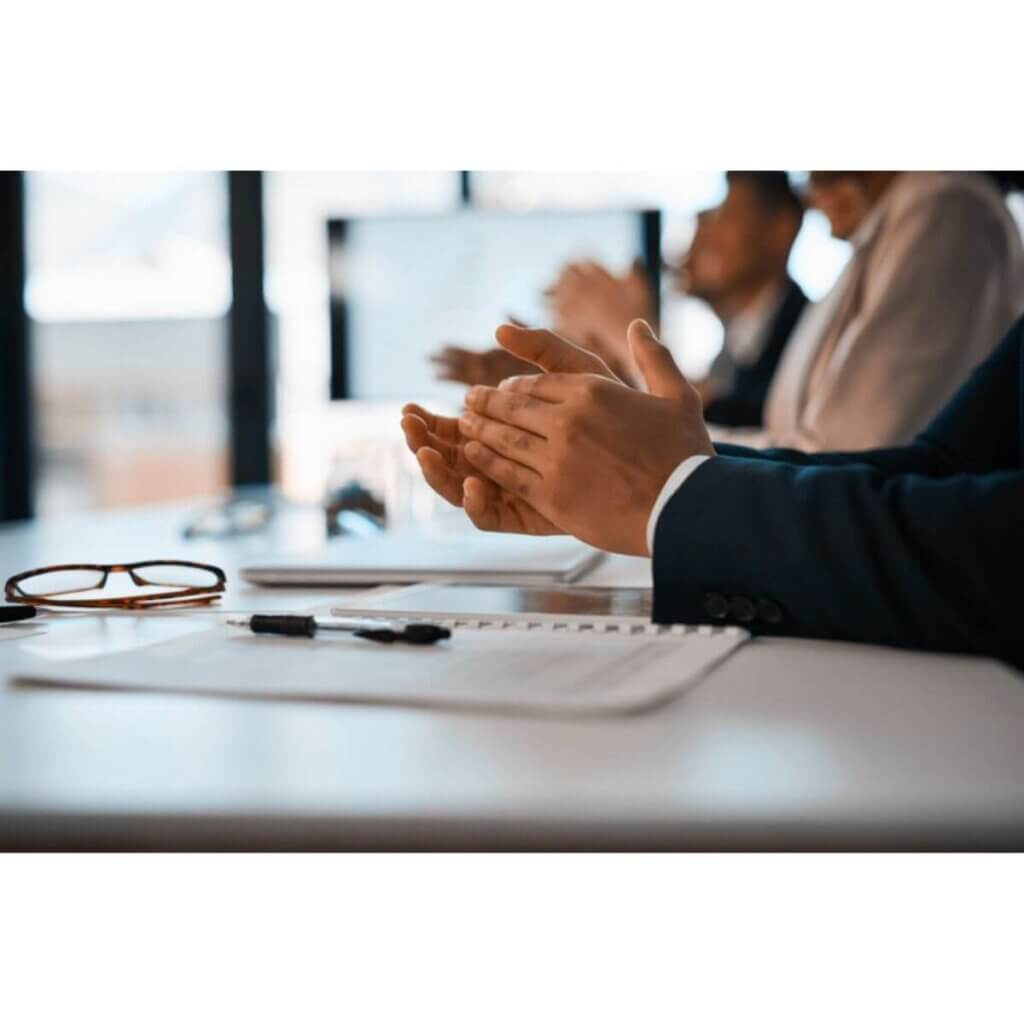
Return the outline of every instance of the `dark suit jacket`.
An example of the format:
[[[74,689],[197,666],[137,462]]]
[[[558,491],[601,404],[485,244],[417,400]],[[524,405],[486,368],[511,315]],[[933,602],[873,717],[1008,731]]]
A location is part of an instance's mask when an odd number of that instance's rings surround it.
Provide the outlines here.
[[[922,435],[910,446],[846,454],[806,454],[785,450],[760,451],[719,445],[719,455],[700,466],[668,503],[658,521],[654,543],[655,620],[661,622],[730,622],[743,624],[755,632],[887,644],[932,650],[992,655],[1024,668],[1024,320],[1020,320]]]
[[[783,301],[767,328],[768,336],[760,357],[750,366],[737,368],[732,393],[710,402],[705,409],[705,417],[708,422],[724,426],[743,426],[758,427],[762,425],[765,399],[783,352],[796,324],[808,301],[799,285],[790,279]]]

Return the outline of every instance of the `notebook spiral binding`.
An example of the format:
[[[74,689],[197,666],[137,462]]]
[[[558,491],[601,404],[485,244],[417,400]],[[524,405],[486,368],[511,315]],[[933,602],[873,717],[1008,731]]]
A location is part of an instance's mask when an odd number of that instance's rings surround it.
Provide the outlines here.
[[[360,610],[360,618],[382,619],[399,624],[414,622],[426,622],[454,629],[490,629],[501,631],[608,634],[638,636],[694,636],[729,635],[743,632],[739,627],[702,625],[658,625],[646,621],[622,622],[580,619],[576,621],[563,620],[456,617],[423,613],[408,617]]]

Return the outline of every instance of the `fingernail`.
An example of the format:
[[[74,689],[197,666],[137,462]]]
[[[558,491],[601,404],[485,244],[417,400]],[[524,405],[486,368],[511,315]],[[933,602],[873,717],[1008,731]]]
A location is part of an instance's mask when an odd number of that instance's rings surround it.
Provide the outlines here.
[[[471,406],[476,404],[479,400],[481,389],[477,386],[472,386],[467,392],[465,398],[465,404]]]
[[[636,322],[639,326],[642,333],[651,341],[660,345],[661,343],[651,325],[644,319],[638,319]]]
[[[466,457],[471,459],[480,453],[481,446],[478,442],[472,441],[467,444],[465,450]]]
[[[461,415],[459,422],[461,428],[468,431],[472,431],[477,424],[478,418],[475,414],[468,412]]]

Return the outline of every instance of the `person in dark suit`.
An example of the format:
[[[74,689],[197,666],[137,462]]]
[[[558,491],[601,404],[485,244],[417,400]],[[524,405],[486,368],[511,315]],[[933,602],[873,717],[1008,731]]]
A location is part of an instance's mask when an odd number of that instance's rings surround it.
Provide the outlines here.
[[[728,191],[723,204],[705,214],[676,279],[680,290],[706,301],[724,326],[724,345],[704,381],[696,383],[708,422],[727,427],[760,427],[765,399],[784,350],[808,300],[800,286],[788,275],[787,264],[802,223],[803,209],[785,171],[731,171],[727,173]]]
[[[710,443],[697,394],[645,322],[630,325],[631,350],[648,383],[646,395],[615,381],[599,361],[550,333],[501,327],[497,335],[502,346],[546,370],[546,374],[510,379],[500,389],[476,388],[467,396],[467,414],[447,421],[410,406],[402,425],[428,482],[482,529],[534,533],[570,533],[603,549],[653,557],[654,619],[663,623],[738,623],[755,633],[865,642],[997,657],[1024,670],[1021,586],[1024,579],[1024,323],[1021,319],[918,439],[908,446],[843,454],[751,449]]]
[[[682,293],[705,302],[712,310],[724,328],[723,345],[706,378],[696,383],[709,422],[726,427],[759,427],[768,390],[789,338],[808,301],[800,286],[788,275],[787,264],[802,223],[803,207],[785,171],[728,171],[726,195],[719,206],[700,212],[691,245],[675,271],[675,287]],[[650,318],[651,303],[645,276],[635,270],[620,279],[594,263],[568,266],[549,293],[557,333],[598,354],[624,381],[643,385],[626,344],[626,331],[633,318]]]
[[[724,345],[705,379],[697,383],[709,422],[726,427],[760,427],[766,395],[787,343],[808,300],[801,288],[787,273],[788,259],[802,223],[803,207],[785,171],[731,171],[726,173],[727,193],[720,205],[700,213],[689,249],[674,272],[674,284],[680,292],[707,303],[724,327]],[[653,306],[646,271],[640,266],[619,277],[593,262],[567,266],[548,293],[557,332],[599,355],[622,379],[641,385],[625,344],[625,331],[636,317],[650,318]],[[505,377],[529,372],[531,368],[500,348],[475,351],[450,345],[431,357],[440,378],[469,385],[496,385]]]
[[[711,423],[727,427],[758,427],[762,425],[765,400],[783,352],[796,324],[808,303],[807,297],[799,285],[787,277],[781,302],[763,326],[763,339],[759,354],[748,364],[740,362],[735,366],[728,386],[716,389],[714,371],[709,377],[710,386],[706,387],[705,418]]]

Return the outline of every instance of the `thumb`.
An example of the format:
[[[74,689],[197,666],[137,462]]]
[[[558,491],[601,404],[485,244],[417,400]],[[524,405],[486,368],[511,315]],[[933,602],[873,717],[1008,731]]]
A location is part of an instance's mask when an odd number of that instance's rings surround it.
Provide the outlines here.
[[[669,350],[658,340],[649,324],[640,318],[631,322],[628,331],[628,338],[634,361],[640,370],[649,392],[660,397],[678,400],[694,394],[694,390],[676,364]]]
[[[548,373],[589,373],[617,380],[604,361],[551,331],[540,329],[529,329],[510,324],[502,324],[496,331],[496,338],[502,348],[521,359],[537,366]]]

